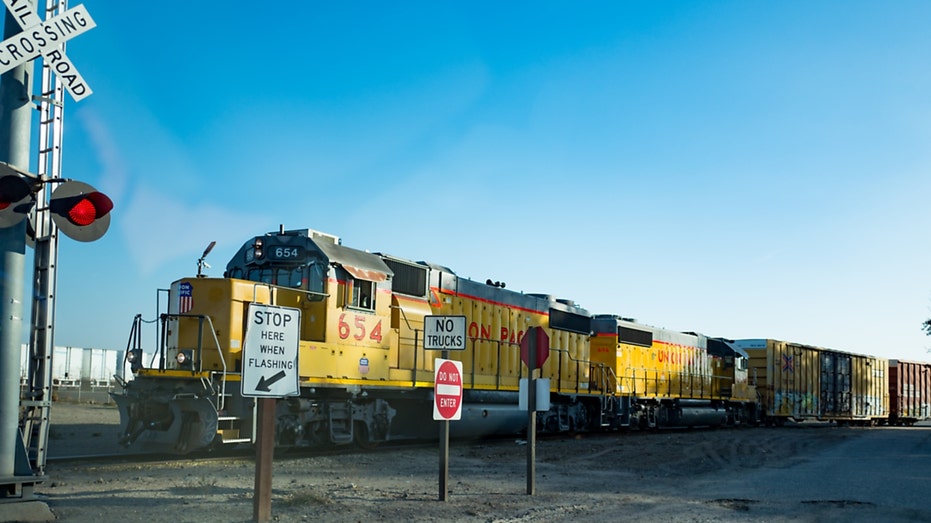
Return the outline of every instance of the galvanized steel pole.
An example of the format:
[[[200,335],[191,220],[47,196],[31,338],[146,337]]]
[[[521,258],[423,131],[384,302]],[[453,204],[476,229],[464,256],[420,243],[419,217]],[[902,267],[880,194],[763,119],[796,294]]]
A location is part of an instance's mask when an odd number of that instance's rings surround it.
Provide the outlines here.
[[[20,358],[22,341],[26,222],[22,221],[16,226],[0,229],[0,477],[14,477],[15,458],[20,439],[18,432],[19,406]],[[32,116],[31,89],[33,62],[29,61],[3,74],[0,78],[0,159],[24,171],[29,171],[31,120]],[[20,26],[7,10],[4,25],[4,40],[21,32]]]
[[[450,423],[449,419],[444,419],[441,423],[440,427],[439,446],[439,500],[444,502],[449,500],[449,489],[448,485],[449,469],[449,451],[450,429]],[[449,350],[443,350],[440,357],[444,360],[449,359]],[[437,401],[435,397],[433,401]]]
[[[527,399],[528,409],[526,467],[527,474],[526,493],[534,496],[536,492],[535,473],[535,464],[536,454],[535,450],[536,436],[536,384],[535,373],[537,365],[538,338],[536,329],[530,328],[525,335],[528,340],[528,360]]]

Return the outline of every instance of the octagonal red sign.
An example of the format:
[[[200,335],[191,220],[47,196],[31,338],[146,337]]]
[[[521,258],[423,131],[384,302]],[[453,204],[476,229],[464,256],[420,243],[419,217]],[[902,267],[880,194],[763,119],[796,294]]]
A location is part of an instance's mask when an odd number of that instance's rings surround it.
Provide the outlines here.
[[[529,328],[520,341],[520,353],[521,361],[530,369],[530,356],[532,350],[535,354],[535,366],[532,370],[542,367],[549,355],[549,336],[542,327],[537,326]]]

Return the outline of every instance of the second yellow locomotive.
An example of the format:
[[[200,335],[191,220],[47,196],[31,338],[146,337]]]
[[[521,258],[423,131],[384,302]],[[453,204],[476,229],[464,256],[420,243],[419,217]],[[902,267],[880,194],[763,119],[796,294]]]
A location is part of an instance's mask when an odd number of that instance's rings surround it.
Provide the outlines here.
[[[161,342],[152,357],[141,348],[141,317],[137,317],[128,353],[134,376],[114,397],[120,409],[122,443],[185,452],[221,444],[253,441],[255,401],[241,394],[243,338],[250,302],[300,309],[301,317],[298,365],[300,395],[278,401],[276,443],[285,446],[355,443],[365,446],[398,437],[430,437],[437,431],[431,411],[435,352],[423,349],[424,318],[433,315],[465,316],[467,328],[467,350],[452,353],[463,365],[463,416],[452,428],[453,435],[520,432],[526,425],[526,413],[518,410],[519,382],[529,373],[520,358],[519,343],[530,327],[544,327],[550,339],[550,354],[540,373],[550,380],[550,410],[538,414],[538,428],[547,431],[575,431],[643,427],[716,425],[754,422],[758,416],[756,391],[748,382],[746,354],[725,340],[649,327],[614,315],[593,315],[569,300],[512,291],[497,283],[462,278],[444,266],[349,248],[334,236],[311,230],[280,231],[246,241],[228,264],[223,278],[186,277],[171,284],[167,312],[161,315]]]

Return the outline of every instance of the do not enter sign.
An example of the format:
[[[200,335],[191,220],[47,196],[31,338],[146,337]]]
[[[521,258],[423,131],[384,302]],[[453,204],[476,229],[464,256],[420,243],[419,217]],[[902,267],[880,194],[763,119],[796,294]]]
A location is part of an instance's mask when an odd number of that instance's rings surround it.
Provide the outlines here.
[[[434,411],[433,420],[457,420],[461,419],[462,395],[463,390],[462,383],[462,362],[453,360],[436,359],[435,364]]]

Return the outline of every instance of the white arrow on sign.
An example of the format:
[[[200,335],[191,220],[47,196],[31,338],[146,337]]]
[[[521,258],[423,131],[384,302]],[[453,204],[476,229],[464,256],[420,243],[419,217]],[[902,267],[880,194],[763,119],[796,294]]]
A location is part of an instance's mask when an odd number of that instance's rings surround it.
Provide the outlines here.
[[[62,50],[64,42],[95,27],[95,23],[83,5],[79,5],[45,21],[41,22],[32,5],[24,0],[3,0],[24,31],[0,43],[0,75],[42,54],[75,100],[79,101],[92,93],[86,82]]]

